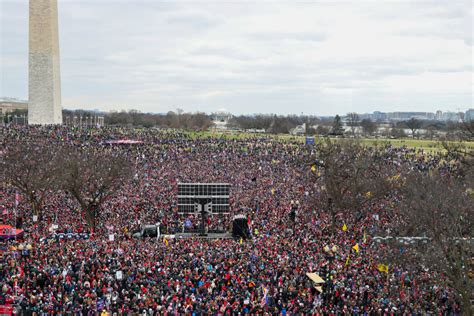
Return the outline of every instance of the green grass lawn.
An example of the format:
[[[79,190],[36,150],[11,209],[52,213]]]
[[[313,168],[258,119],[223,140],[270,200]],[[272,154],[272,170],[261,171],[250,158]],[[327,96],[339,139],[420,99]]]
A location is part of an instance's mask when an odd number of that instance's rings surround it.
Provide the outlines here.
[[[400,147],[405,146],[409,148],[421,148],[425,151],[430,152],[444,152],[445,150],[441,142],[439,141],[426,140],[418,139],[405,138],[403,139],[362,139],[360,140],[363,144],[368,145],[373,145],[378,144],[389,143],[396,147]],[[474,142],[463,142],[462,144],[469,149],[474,150]],[[459,144],[459,142],[455,142],[453,143]]]
[[[280,141],[294,141],[304,143],[305,141],[305,136],[294,136],[286,134],[279,134],[275,135],[271,134],[263,134],[243,132],[223,131],[205,131],[203,132],[189,132],[190,136],[195,139],[202,138],[215,138],[236,139],[259,138],[271,138]],[[407,138],[399,139],[391,139],[381,138],[373,139],[361,138],[356,140],[359,141],[363,144],[368,146],[381,145],[389,143],[396,147],[400,147],[405,146],[409,148],[421,148],[425,151],[432,152],[444,151],[442,144],[438,141],[427,140]],[[474,150],[474,141],[469,142],[463,142],[463,145],[472,150]],[[316,138],[316,142],[320,141],[324,138]],[[332,138],[336,140],[340,138]]]

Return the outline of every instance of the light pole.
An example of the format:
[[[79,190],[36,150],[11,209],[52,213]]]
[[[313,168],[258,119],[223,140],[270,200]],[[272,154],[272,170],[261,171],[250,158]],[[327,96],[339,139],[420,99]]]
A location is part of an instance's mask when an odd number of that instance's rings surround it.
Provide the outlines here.
[[[160,235],[160,222],[158,222],[156,223],[157,235],[157,241],[159,241]]]

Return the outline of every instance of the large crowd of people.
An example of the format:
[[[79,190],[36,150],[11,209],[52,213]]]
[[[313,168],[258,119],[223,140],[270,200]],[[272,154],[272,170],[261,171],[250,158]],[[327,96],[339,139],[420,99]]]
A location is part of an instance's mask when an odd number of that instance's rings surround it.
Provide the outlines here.
[[[349,215],[339,219],[340,230],[333,232],[329,214],[313,202],[320,194],[321,187],[307,164],[301,163],[310,157],[314,149],[295,140],[279,141],[261,136],[236,138],[194,138],[192,134],[152,129],[103,128],[99,129],[80,129],[61,127],[2,128],[2,153],[12,140],[80,146],[84,150],[103,150],[127,157],[133,164],[134,174],[101,208],[96,229],[90,232],[76,202],[64,192],[51,192],[39,217],[34,217],[25,197],[16,198],[16,188],[3,184],[0,190],[0,208],[3,224],[20,225],[26,232],[23,238],[0,242],[0,305],[12,305],[26,315],[67,314],[100,315],[203,315],[266,314],[289,315],[314,314],[460,314],[460,304],[441,276],[414,265],[407,267],[389,261],[383,256],[387,245],[373,242],[372,237],[390,232],[396,219],[391,206],[397,203],[397,195],[392,195],[371,205],[364,218]],[[173,234],[183,230],[185,221],[192,227],[200,227],[199,217],[179,215],[177,211],[177,186],[179,182],[218,182],[231,184],[231,215],[210,217],[210,228],[230,229],[233,214],[244,214],[248,219],[251,238],[247,240],[194,238],[172,238]],[[414,168],[424,171],[436,167],[448,172],[456,167],[456,163],[416,149],[386,147],[387,153],[400,164],[410,163]],[[153,224],[159,222],[169,236],[158,238],[133,238],[133,234],[142,224]],[[142,143],[124,145],[109,145],[107,140],[132,139]],[[325,281],[324,285],[317,286],[306,274],[311,272],[319,274]],[[298,206],[294,223],[290,218],[290,211],[294,205]],[[76,238],[74,233],[89,232],[88,238]],[[51,238],[57,232],[66,233],[64,238]]]

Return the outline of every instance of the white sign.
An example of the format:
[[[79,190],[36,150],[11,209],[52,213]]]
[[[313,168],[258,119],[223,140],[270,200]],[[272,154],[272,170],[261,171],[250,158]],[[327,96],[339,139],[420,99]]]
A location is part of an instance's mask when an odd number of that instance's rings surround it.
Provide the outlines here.
[[[118,270],[120,271],[116,271],[116,278],[117,280],[121,280],[123,279],[123,275],[122,271]]]
[[[113,243],[114,239],[114,234],[109,234],[109,241],[112,241]]]
[[[38,220],[38,216],[37,215],[33,215],[33,222],[37,222]]]

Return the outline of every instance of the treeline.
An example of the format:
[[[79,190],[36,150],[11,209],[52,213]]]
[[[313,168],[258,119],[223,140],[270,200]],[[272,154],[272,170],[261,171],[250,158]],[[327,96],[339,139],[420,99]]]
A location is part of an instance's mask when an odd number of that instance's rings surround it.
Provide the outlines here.
[[[127,126],[151,128],[151,127],[168,128],[174,128],[188,130],[206,130],[213,125],[212,119],[206,114],[201,112],[191,113],[185,113],[180,110],[176,112],[171,111],[165,114],[145,113],[136,110],[111,112],[98,114],[94,112],[79,110],[73,111],[65,110],[63,113],[63,121],[67,117],[75,117],[79,116],[86,118],[98,115],[104,116],[104,124],[110,126]]]
[[[420,120],[413,118],[409,120],[396,122],[385,122],[375,121],[368,118],[361,119],[357,113],[348,113],[344,116],[326,117],[322,118],[305,115],[286,115],[265,114],[232,116],[227,124],[227,128],[237,130],[256,130],[274,134],[287,134],[293,132],[295,127],[305,125],[305,129],[298,129],[298,134],[349,137],[381,137],[402,138],[406,137],[432,139],[440,138],[453,140],[460,139],[472,139],[472,132],[474,128],[474,122],[447,122],[431,120]],[[207,130],[214,125],[211,115],[201,112],[187,113],[180,109],[163,114],[145,113],[136,110],[107,112],[109,113],[80,110],[63,110],[63,122],[67,125],[75,125],[80,124],[84,126],[95,125],[94,117],[100,116],[104,118],[104,125],[117,126],[172,128],[187,130]],[[19,110],[9,113],[3,117],[4,124],[25,124],[27,112]]]
[[[252,129],[259,130],[264,130],[269,133],[288,133],[297,126],[306,123],[308,127],[320,123],[321,120],[313,116],[308,116],[300,115],[302,116],[290,115],[286,116],[272,115],[265,115],[262,114],[258,115],[244,115],[232,117],[229,122],[228,127],[246,130]],[[306,131],[311,134],[316,131]]]
[[[164,114],[143,113],[135,110],[131,110],[127,112],[123,111],[119,112],[110,112],[105,115],[105,125],[124,125],[148,127],[175,128],[190,130],[206,130],[213,125],[212,119],[206,114],[201,112],[191,113],[185,113],[181,111],[174,112],[170,111]]]
[[[472,139],[472,132],[474,129],[474,121],[468,122],[444,122],[432,120],[421,120],[414,118],[408,120],[396,122],[383,122],[373,121],[368,118],[360,119],[358,113],[349,113],[344,117],[346,129],[342,127],[341,119],[337,114],[328,133],[329,135],[350,136],[354,137],[363,136],[377,136],[397,138],[402,138],[406,137],[432,139],[439,138],[453,140],[459,140]]]

